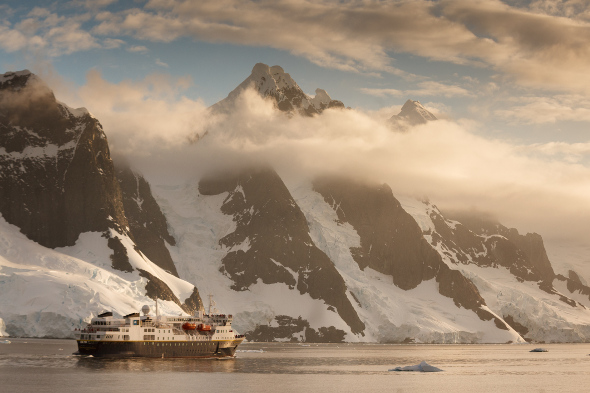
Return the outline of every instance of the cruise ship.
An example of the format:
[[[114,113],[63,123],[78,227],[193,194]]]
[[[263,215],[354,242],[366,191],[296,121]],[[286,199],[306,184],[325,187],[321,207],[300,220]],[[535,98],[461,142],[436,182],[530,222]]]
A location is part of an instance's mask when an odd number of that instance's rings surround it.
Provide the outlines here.
[[[78,354],[99,357],[142,357],[165,358],[190,358],[233,357],[238,346],[244,339],[244,335],[239,335],[232,327],[233,315],[219,314],[211,311],[211,305],[207,314],[200,310],[193,316],[160,316],[157,311],[155,316],[149,314],[150,310],[149,306],[144,306],[141,311],[144,315],[133,313],[120,318],[114,318],[112,312],[104,312],[93,318],[85,328],[75,331],[78,348]]]

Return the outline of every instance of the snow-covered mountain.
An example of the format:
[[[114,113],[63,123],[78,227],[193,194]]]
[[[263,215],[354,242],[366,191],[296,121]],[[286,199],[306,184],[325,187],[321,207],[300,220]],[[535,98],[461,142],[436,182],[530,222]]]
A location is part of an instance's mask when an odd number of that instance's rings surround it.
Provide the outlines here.
[[[0,323],[10,335],[65,336],[91,314],[110,308],[121,314],[131,312],[158,296],[167,312],[187,312],[203,306],[198,292],[214,295],[218,305],[234,314],[234,326],[251,340],[473,343],[479,342],[590,341],[590,290],[581,271],[555,272],[539,234],[521,234],[498,223],[460,213],[444,214],[429,202],[394,194],[389,186],[345,177],[324,177],[287,185],[276,170],[268,166],[246,166],[237,171],[217,173],[178,184],[152,184],[120,160],[113,164],[101,124],[84,110],[74,110],[56,101],[52,93],[27,71],[0,75],[0,93],[11,100],[0,99],[0,191],[3,195],[0,214]],[[326,107],[343,105],[320,91],[314,98],[306,95],[282,68],[257,64],[249,77],[225,99],[211,108],[216,111],[231,111],[234,100],[248,87],[276,103],[277,110],[319,116]],[[409,100],[401,111],[409,119],[422,105]],[[74,218],[68,209],[92,210]],[[55,213],[64,198],[72,204]]]
[[[391,117],[388,122],[395,129],[406,131],[409,127],[427,123],[427,122],[437,120],[437,119],[432,113],[425,109],[419,101],[415,101],[408,99],[402,107],[400,113]]]
[[[561,274],[555,274],[545,250],[541,236],[535,233],[522,235],[514,228],[509,229],[496,222],[470,214],[453,214],[454,220],[446,219],[434,204],[405,197],[401,204],[419,223],[426,239],[449,266],[462,272],[477,288],[491,310],[499,315],[528,341],[553,342],[586,342],[590,340],[590,288],[584,284],[576,272],[571,269],[567,277]]]
[[[177,278],[167,250],[158,235],[173,243],[166,234],[166,222],[148,189],[139,178],[120,172],[121,178],[117,179],[106,136],[99,122],[84,109],[72,109],[56,100],[50,89],[36,76],[27,71],[0,75],[0,202],[1,221],[0,226],[0,315],[9,334],[30,335],[69,336],[72,327],[79,325],[91,315],[109,308],[122,315],[139,310],[143,304],[157,297],[171,303],[165,307],[174,312],[191,311],[203,307],[198,291],[193,285]]]
[[[279,110],[286,112],[296,112],[300,114],[309,116],[323,112],[323,110],[334,107],[343,108],[344,106],[342,102],[331,98],[325,90],[317,88],[314,96],[306,95],[289,74],[284,72],[283,68],[276,65],[271,67],[262,63],[258,63],[253,68],[251,74],[235,89],[225,98],[211,107],[214,112],[224,112],[231,111],[237,98],[242,94],[244,90],[251,88],[258,92],[261,96],[273,100]]]

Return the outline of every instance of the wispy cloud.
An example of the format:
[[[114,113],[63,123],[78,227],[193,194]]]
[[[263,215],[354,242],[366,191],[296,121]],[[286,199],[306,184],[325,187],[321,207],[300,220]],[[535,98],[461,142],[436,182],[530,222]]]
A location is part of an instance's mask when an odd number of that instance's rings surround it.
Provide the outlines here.
[[[168,68],[169,66],[168,64],[162,61],[158,58],[157,60],[156,58],[155,64],[162,67]]]
[[[124,41],[120,39],[106,38],[108,39],[103,40],[102,47],[106,49],[114,49],[119,48],[124,45],[125,45],[125,41]]]
[[[148,48],[144,46],[138,45],[136,46],[131,46],[127,48],[127,51],[137,53],[144,53],[148,52]]]
[[[0,47],[8,52],[23,50],[35,52],[43,50],[50,56],[57,56],[102,47],[100,41],[83,28],[82,24],[88,20],[90,16],[86,14],[77,15],[66,18],[41,7],[36,7],[28,13],[27,17],[13,25],[9,23],[0,25]],[[105,47],[112,47],[115,40],[111,39],[105,39]]]
[[[425,81],[417,84],[418,89],[402,90],[382,88],[361,88],[360,91],[366,94],[380,97],[393,96],[399,97],[402,96],[408,97],[409,96],[413,97],[436,96],[452,97],[461,96],[475,96],[475,94],[464,88],[457,85],[449,85],[433,81]]]
[[[555,123],[558,121],[577,121],[590,122],[590,99],[584,96],[578,95],[558,95],[554,96],[543,96],[510,98],[508,102],[512,104],[509,108],[496,110],[495,115],[516,124],[532,124]]]

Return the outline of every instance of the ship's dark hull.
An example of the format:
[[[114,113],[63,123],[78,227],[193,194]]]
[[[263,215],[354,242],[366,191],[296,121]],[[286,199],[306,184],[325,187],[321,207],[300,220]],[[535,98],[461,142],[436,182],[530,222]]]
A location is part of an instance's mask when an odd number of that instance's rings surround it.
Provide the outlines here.
[[[237,347],[241,341],[232,342],[229,346],[222,347],[224,342],[173,342],[151,341],[104,341],[78,340],[78,351],[80,355],[91,355],[95,357],[121,358],[136,357],[161,358],[199,358],[222,357],[229,357],[234,356]]]

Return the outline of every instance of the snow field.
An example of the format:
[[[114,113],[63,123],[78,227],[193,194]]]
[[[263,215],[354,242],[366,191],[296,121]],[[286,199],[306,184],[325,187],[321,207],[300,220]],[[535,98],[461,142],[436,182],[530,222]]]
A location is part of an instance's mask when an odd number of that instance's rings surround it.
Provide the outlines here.
[[[291,192],[307,218],[312,238],[317,246],[329,256],[344,279],[349,290],[354,294],[360,305],[352,297],[351,301],[360,317],[367,326],[365,337],[357,337],[360,341],[399,342],[411,337],[418,342],[450,343],[461,342],[487,342],[502,343],[510,341],[523,341],[516,332],[498,329],[492,321],[482,321],[473,311],[457,307],[451,299],[441,295],[438,291],[438,285],[434,279],[420,284],[412,290],[405,291],[393,285],[391,276],[385,275],[368,268],[362,272],[350,254],[350,247],[357,247],[361,244],[358,235],[350,224],[338,225],[336,212],[326,203],[321,195],[313,191],[310,184],[304,184],[293,188]],[[423,214],[417,221],[424,229],[430,220],[427,215]],[[353,341],[352,337],[347,336],[347,340]]]
[[[223,214],[220,209],[228,193],[212,196],[199,195],[197,180],[192,183],[174,186],[164,186],[152,185],[152,191],[167,218],[171,233],[177,241],[177,245],[168,247],[181,277],[197,287],[206,307],[208,306],[207,294],[212,294],[220,311],[234,315],[233,325],[239,333],[253,330],[258,324],[273,326],[275,315],[288,315],[295,318],[300,316],[309,322],[311,327],[315,329],[324,326],[333,326],[350,334],[350,329],[340,318],[337,313],[328,310],[328,305],[322,300],[313,299],[307,294],[300,294],[298,290],[292,290],[285,284],[263,284],[260,280],[245,291],[236,291],[230,288],[234,282],[220,272],[222,258],[231,250],[219,245],[219,239],[234,231],[236,227],[231,216]]]

